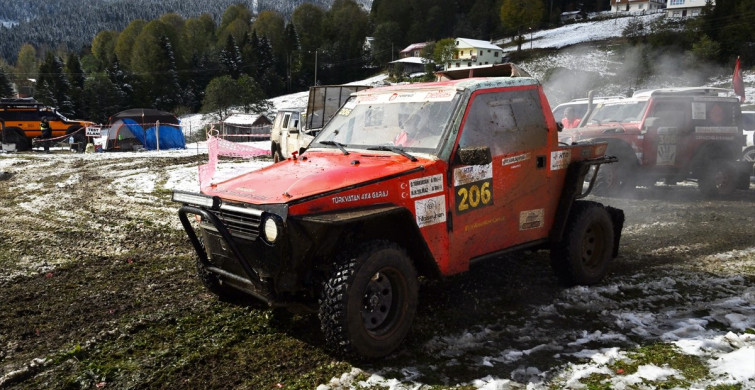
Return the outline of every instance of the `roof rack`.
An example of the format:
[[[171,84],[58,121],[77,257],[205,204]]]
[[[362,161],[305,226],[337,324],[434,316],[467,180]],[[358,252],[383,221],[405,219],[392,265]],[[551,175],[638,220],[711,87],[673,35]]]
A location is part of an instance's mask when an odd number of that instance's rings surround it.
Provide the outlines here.
[[[730,95],[731,91],[730,89],[710,87],[683,87],[681,88],[667,88],[644,90],[635,92],[633,97],[644,97],[666,95],[681,95],[714,96],[718,96],[722,94]]]
[[[0,107],[13,108],[35,108],[44,107],[45,105],[37,101],[33,98],[0,98]]]

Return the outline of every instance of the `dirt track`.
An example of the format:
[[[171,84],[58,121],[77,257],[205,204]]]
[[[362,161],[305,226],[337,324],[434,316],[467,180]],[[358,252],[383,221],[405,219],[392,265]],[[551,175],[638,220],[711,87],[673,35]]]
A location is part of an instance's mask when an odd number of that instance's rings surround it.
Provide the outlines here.
[[[50,156],[35,154],[0,156],[0,198],[0,387],[27,388],[147,388],[154,387],[189,388],[271,388],[282,382],[289,388],[312,388],[349,369],[346,363],[322,350],[316,319],[296,316],[283,324],[253,304],[220,302],[202,289],[195,277],[190,246],[178,224],[175,204],[170,203],[170,171],[192,172],[207,156],[172,155],[146,158],[137,154],[102,158],[59,152]],[[738,192],[725,200],[705,201],[692,183],[680,186],[640,189],[630,198],[599,200],[625,210],[627,217],[621,250],[610,278],[617,279],[657,273],[671,276],[679,272],[743,276],[745,286],[755,284],[755,189]],[[528,305],[546,303],[560,293],[547,265],[547,254],[535,252],[480,266],[452,280],[426,283],[422,289],[423,306],[409,345],[409,360],[422,360],[419,345],[440,334],[456,332],[489,320],[494,309],[514,312],[525,323]],[[466,374],[449,371],[443,375],[462,382]]]

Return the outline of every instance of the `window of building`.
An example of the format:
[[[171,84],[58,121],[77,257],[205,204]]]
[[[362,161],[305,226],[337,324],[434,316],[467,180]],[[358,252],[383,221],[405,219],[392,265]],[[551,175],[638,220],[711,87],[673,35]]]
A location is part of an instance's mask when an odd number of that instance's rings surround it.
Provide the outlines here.
[[[670,0],[670,4],[668,5],[684,5],[685,1],[686,0]]]
[[[479,56],[483,56],[483,52],[481,49],[479,52]]]
[[[498,57],[499,52],[495,52],[494,55],[494,57]]]

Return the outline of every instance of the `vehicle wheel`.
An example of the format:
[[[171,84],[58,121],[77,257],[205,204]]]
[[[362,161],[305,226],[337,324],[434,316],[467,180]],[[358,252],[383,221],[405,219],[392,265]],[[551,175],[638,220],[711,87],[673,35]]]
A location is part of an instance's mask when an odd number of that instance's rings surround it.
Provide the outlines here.
[[[612,221],[608,212],[602,205],[596,202],[584,201],[576,201],[573,206],[570,213],[562,241],[551,248],[551,265],[556,275],[563,284],[570,285],[589,285],[597,283],[604,277],[607,272],[609,262],[612,258],[614,241],[614,231]]]
[[[234,289],[223,285],[217,275],[207,270],[205,264],[198,254],[196,256],[196,267],[198,276],[203,286],[222,300],[230,300],[238,297],[242,294]],[[206,250],[201,234],[198,238],[201,246],[207,257]]]
[[[274,163],[277,163],[283,160],[279,151],[277,150],[276,149],[273,153],[273,159]]]
[[[626,191],[631,190],[635,187],[636,183],[635,177],[636,173],[634,155],[628,152],[618,153],[610,153],[610,150],[606,155],[615,155],[620,159],[616,163],[602,164],[599,168],[595,183],[592,191],[595,195],[604,196],[614,196],[619,195]]]
[[[728,161],[722,160],[711,160],[707,166],[703,170],[698,180],[698,186],[701,192],[707,197],[714,197],[725,196],[733,193],[737,185],[737,170],[735,166]]]
[[[26,135],[23,130],[17,127],[7,127],[2,131],[5,132],[4,139],[6,140],[3,142],[10,144],[15,144],[17,151],[26,151],[31,150],[32,146],[31,141]]]
[[[398,348],[410,330],[416,311],[418,295],[418,283],[416,272],[406,251],[395,244],[383,241],[374,241],[358,247],[355,251],[341,258],[329,278],[325,281],[320,301],[319,316],[322,330],[329,345],[344,354],[376,358],[386,356]]]
[[[77,145],[73,146],[70,147],[80,153],[85,151],[86,146],[88,139],[82,127],[76,126],[70,126],[66,131],[66,135],[73,134],[75,144]]]

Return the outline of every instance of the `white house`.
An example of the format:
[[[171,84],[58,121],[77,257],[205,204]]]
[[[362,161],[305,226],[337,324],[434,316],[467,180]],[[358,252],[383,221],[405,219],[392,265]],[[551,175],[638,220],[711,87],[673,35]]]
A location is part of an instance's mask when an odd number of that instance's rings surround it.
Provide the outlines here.
[[[498,46],[487,41],[477,40],[465,38],[457,38],[455,41],[456,53],[453,59],[444,64],[444,70],[473,67],[503,63],[504,57],[503,50]]]
[[[667,0],[611,0],[611,11],[616,13],[623,12],[637,13],[655,11],[665,8]]]
[[[706,0],[669,0],[666,9],[666,16],[669,17],[681,18],[688,17],[698,17],[702,9],[706,4]],[[715,5],[715,1],[713,0],[711,4]]]

